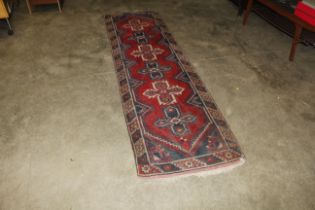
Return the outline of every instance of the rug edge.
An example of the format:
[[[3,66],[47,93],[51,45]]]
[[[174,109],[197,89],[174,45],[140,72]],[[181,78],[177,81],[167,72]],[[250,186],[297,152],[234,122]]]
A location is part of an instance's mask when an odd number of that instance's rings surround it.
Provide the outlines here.
[[[227,173],[245,164],[246,163],[246,159],[244,156],[239,159],[234,161],[235,162],[229,162],[225,164],[221,164],[217,166],[212,166],[206,167],[199,169],[194,169],[187,171],[181,171],[177,173],[165,174],[156,174],[145,176],[137,173],[137,176],[141,179],[157,179],[172,178],[172,179],[189,177],[193,176],[198,177],[204,177],[225,173]]]

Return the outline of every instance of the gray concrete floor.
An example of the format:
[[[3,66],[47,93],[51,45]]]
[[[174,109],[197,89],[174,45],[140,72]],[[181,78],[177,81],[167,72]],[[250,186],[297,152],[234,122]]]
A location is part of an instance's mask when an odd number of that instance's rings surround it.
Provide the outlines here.
[[[7,210],[55,210],[144,209],[215,210],[240,209],[292,210],[315,209],[315,141],[315,93],[315,49],[299,46],[295,63],[287,61],[291,39],[253,14],[250,18],[248,27],[243,28],[235,6],[228,1],[175,0],[171,1],[136,0],[67,0],[62,15],[55,10],[35,12],[30,17],[22,0],[13,21],[16,31],[15,36],[7,37],[4,31],[0,34],[0,210]],[[102,19],[102,14],[115,12],[153,10],[159,12],[187,56],[213,95],[239,141],[247,158],[246,164],[228,173],[204,177],[193,176],[173,179],[145,180],[137,178],[133,156],[121,108],[117,82],[112,60],[110,47]]]

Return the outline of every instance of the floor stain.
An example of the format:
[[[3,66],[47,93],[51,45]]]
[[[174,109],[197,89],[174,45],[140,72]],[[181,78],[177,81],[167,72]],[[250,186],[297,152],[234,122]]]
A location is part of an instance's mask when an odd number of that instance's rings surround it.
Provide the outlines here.
[[[302,113],[301,115],[303,118],[304,119],[308,121],[313,122],[315,123],[315,113]]]

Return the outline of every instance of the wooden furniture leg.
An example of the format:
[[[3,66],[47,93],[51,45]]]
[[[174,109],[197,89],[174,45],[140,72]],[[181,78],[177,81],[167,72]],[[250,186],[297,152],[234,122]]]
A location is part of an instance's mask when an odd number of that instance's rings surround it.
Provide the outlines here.
[[[8,31],[8,35],[13,35],[14,32],[12,27],[8,18],[6,18],[6,21],[8,25],[9,29]]]
[[[60,1],[61,0],[57,0],[58,7],[60,14],[62,11]]]
[[[26,0],[26,2],[28,9],[29,13],[32,14],[32,5],[48,4],[53,4],[57,3],[58,5],[58,9],[61,14],[62,11],[61,4],[60,0],[46,0],[48,1],[42,0],[44,1],[36,0],[37,1],[33,0]]]
[[[246,9],[243,20],[243,25],[246,25],[247,23],[248,18],[252,8],[253,4],[253,0],[249,0],[247,4]]]
[[[32,15],[32,10],[29,0],[26,0],[27,7],[30,15],[31,13]]]
[[[295,32],[294,37],[292,41],[291,49],[289,59],[291,61],[293,61],[295,56],[297,46],[299,42],[302,31],[302,26],[298,24],[295,24]]]

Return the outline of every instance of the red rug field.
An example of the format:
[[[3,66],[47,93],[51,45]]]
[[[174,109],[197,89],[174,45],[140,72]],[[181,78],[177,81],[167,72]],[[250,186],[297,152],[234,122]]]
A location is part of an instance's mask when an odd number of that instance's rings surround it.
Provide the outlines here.
[[[111,42],[113,56],[120,89],[123,109],[135,157],[138,175],[144,177],[175,175],[205,170],[216,172],[231,168],[244,163],[244,158],[236,139],[214,101],[206,89],[201,80],[185,57],[163,22],[156,13],[148,12],[141,13],[126,13],[114,16],[106,15],[105,20],[109,38]]]

